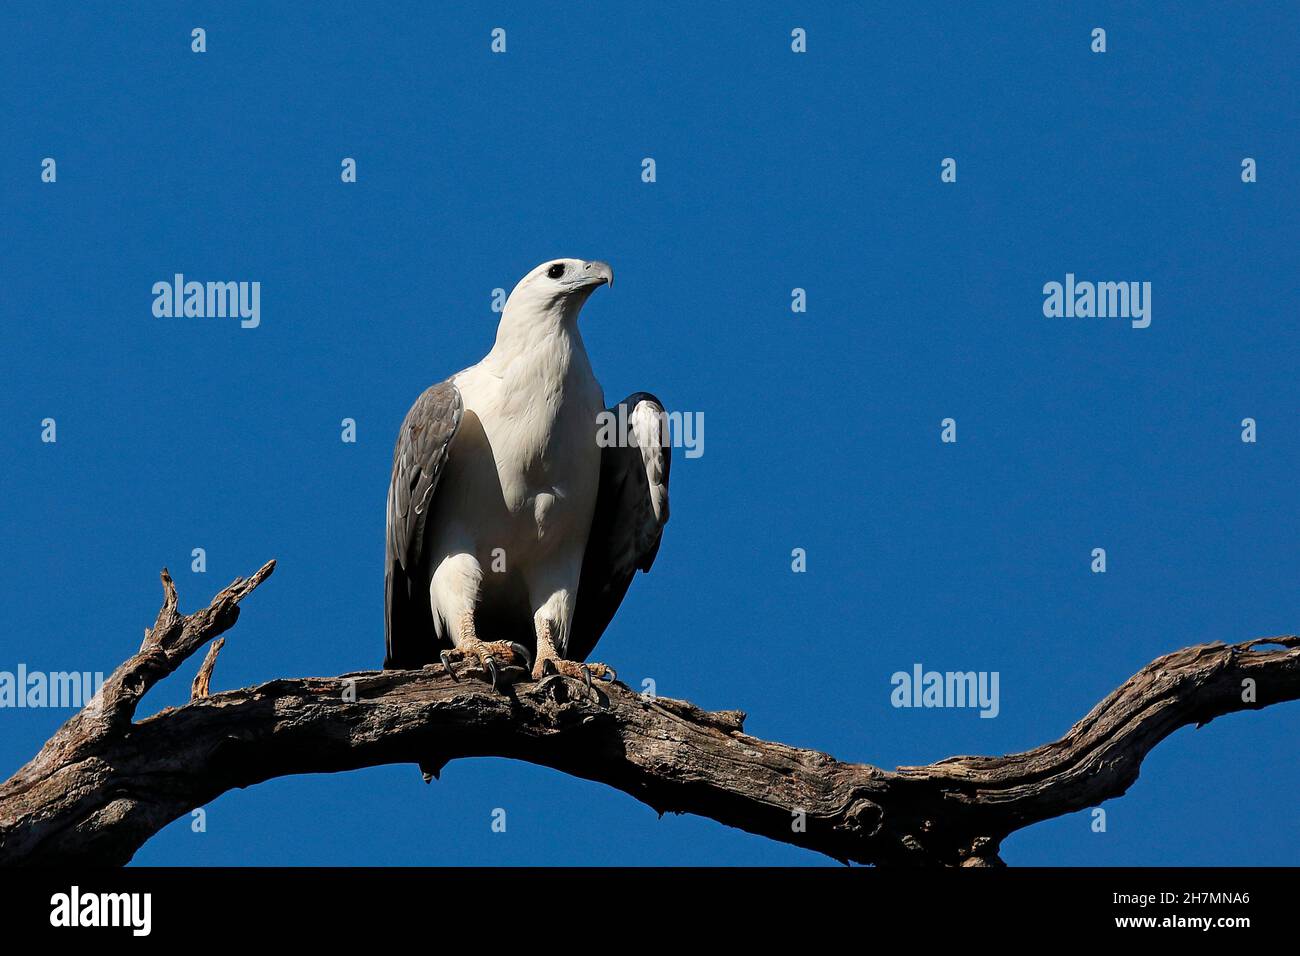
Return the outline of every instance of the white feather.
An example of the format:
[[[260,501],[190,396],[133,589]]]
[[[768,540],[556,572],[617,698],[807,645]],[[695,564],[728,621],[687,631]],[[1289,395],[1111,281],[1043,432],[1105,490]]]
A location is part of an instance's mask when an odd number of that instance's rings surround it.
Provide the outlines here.
[[[453,377],[466,411],[452,445],[430,522],[431,598],[437,621],[457,639],[456,623],[481,600],[528,605],[537,621],[550,620],[558,647],[565,647],[600,478],[600,450],[595,441],[596,416],[604,407],[602,390],[594,375],[577,326],[577,316],[586,295],[555,296],[541,266],[519,283],[506,305],[493,349],[482,361]],[[507,573],[496,573],[504,561]]]

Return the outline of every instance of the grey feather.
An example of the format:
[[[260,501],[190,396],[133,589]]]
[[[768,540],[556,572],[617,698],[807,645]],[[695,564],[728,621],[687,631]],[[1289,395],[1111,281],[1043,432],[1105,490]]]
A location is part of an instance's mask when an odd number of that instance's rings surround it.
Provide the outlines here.
[[[385,627],[386,649],[385,668],[410,669],[437,660],[424,550],[427,522],[452,442],[463,416],[463,402],[457,387],[449,380],[430,387],[419,397],[405,416],[396,444],[387,505],[385,587]]]
[[[651,452],[656,456],[664,492],[661,510],[657,516],[651,498],[650,482],[640,447],[632,443],[603,447],[598,496],[583,563],[566,656],[571,660],[584,661],[605,631],[623,599],[637,570],[648,571],[654,562],[668,515],[667,489],[671,462],[671,449],[666,441]],[[630,396],[607,411],[617,416],[621,406],[628,421],[639,404],[646,401],[661,416],[664,408],[656,397],[641,391]]]

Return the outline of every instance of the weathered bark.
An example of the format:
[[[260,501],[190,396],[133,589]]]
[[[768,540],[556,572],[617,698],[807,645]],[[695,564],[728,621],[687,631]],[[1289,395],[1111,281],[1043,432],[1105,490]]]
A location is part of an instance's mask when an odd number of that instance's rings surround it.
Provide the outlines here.
[[[207,608],[188,616],[179,614],[172,578],[163,571],[164,603],[139,652],[113,673],[98,700],[65,723],[34,759],[0,787],[0,863],[126,863],[143,843],[169,822],[231,789],[290,774],[341,771],[382,764],[417,763],[434,773],[452,759],[481,755],[516,758],[610,785],[662,812],[688,812],[846,861],[897,865],[997,865],[1000,841],[1014,830],[1121,795],[1136,780],[1142,759],[1157,743],[1184,725],[1300,697],[1300,637],[1276,637],[1234,645],[1205,644],[1176,651],[1147,665],[1079,721],[1063,738],[1027,752],[1000,757],[952,757],[932,765],[888,771],[745,735],[739,711],[706,712],[686,702],[642,696],[620,684],[598,684],[590,695],[581,684],[561,677],[516,685],[503,695],[479,680],[453,680],[441,665],[416,671],[360,672],[333,678],[288,679],[207,696],[216,649],[209,652],[189,703],[136,722],[135,707],[146,691],[236,621],[240,602],[272,572],[273,562],[222,591]]]

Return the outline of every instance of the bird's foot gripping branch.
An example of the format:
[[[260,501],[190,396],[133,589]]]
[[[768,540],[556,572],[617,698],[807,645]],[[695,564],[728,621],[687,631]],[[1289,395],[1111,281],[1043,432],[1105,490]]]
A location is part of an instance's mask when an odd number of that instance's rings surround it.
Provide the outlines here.
[[[1146,753],[1180,727],[1300,697],[1300,637],[1284,636],[1231,645],[1205,644],[1178,650],[1147,665],[1096,706],[1061,738],[1030,751],[999,757],[953,757],[934,764],[888,771],[748,736],[738,711],[708,712],[683,701],[643,696],[616,682],[598,684],[594,695],[567,678],[520,682],[499,692],[483,681],[458,681],[442,667],[275,680],[255,687],[209,694],[220,636],[236,622],[241,602],[272,573],[274,562],[221,591],[208,606],[190,615],[179,613],[175,585],[163,571],[164,602],[139,651],[113,672],[94,701],[65,724],[0,790],[0,863],[126,863],[140,846],[166,824],[228,790],[291,774],[346,771],[380,764],[417,763],[434,775],[452,759],[479,756],[513,757],[607,784],[661,812],[688,812],[850,862],[904,865],[998,865],[1000,841],[1014,830],[1119,796],[1135,781]],[[188,704],[137,720],[137,704],[149,689],[209,644]]]

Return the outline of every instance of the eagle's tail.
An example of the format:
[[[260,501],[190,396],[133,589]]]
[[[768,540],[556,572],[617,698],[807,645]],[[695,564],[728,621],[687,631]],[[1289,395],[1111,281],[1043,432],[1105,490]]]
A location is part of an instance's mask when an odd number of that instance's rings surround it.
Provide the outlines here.
[[[427,590],[419,587],[396,561],[392,561],[385,574],[385,628],[386,650],[383,669],[416,669],[437,660],[433,639],[434,629],[432,613]]]

